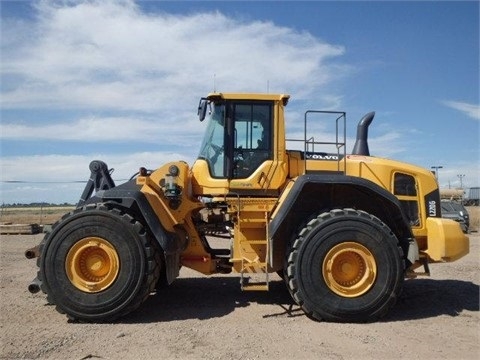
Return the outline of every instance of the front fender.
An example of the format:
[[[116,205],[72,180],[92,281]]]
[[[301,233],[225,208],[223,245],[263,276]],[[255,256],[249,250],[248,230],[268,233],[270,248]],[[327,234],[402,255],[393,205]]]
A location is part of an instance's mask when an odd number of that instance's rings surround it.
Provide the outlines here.
[[[95,202],[113,203],[118,206],[128,209],[135,214],[141,216],[144,224],[148,228],[163,251],[165,257],[165,261],[167,282],[170,284],[178,277],[180,266],[180,254],[184,247],[182,242],[175,233],[167,232],[156,215],[146,197],[140,190],[135,181],[131,181],[105,191],[99,191],[95,196]]]

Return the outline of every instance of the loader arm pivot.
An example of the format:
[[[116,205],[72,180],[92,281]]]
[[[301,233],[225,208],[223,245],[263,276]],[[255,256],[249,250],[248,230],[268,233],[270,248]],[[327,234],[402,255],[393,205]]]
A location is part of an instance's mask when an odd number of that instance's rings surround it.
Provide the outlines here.
[[[77,207],[83,206],[88,199],[90,198],[94,191],[97,192],[101,190],[107,190],[116,186],[111,176],[106,163],[99,160],[95,160],[90,163],[89,168],[91,172],[90,177],[87,183],[78,203],[77,202]]]

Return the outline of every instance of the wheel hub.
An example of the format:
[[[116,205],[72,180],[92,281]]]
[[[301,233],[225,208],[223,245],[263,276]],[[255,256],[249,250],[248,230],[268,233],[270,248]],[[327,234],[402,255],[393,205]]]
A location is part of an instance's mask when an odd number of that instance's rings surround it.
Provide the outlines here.
[[[118,275],[119,269],[119,260],[118,255],[114,247],[106,239],[95,237],[87,237],[75,243],[70,249],[67,255],[65,264],[67,276],[72,284],[79,290],[90,293],[95,293],[107,289],[114,282]]]
[[[375,281],[377,271],[375,258],[369,250],[361,244],[354,242],[344,242],[332,247],[325,257],[323,262],[322,269],[323,277],[330,290],[343,297],[357,297],[367,292],[373,285]]]

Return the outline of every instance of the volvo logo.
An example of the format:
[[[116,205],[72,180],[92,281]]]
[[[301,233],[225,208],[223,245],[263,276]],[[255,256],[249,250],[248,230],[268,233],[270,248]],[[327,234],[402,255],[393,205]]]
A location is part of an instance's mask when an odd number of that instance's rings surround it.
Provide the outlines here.
[[[329,154],[311,153],[307,153],[306,158],[310,160],[329,160],[338,161],[339,158],[338,155]]]

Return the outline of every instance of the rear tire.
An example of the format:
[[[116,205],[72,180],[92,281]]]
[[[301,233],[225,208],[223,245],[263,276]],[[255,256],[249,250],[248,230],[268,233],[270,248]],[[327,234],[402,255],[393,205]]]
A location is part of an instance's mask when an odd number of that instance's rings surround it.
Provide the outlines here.
[[[351,209],[336,209],[322,214],[310,221],[299,233],[292,245],[287,258],[286,270],[287,268],[286,280],[287,286],[292,296],[309,317],[318,320],[341,322],[360,322],[373,321],[385,315],[394,304],[402,288],[404,269],[403,253],[396,237],[385,224],[375,217],[365,212]]]
[[[112,321],[136,309],[148,296],[153,291],[160,274],[157,251],[143,225],[128,214],[119,209],[107,207],[102,204],[77,209],[54,226],[53,230],[44,241],[41,251],[39,278],[42,282],[42,289],[47,295],[47,300],[56,306],[58,311],[66,314],[70,319],[91,322],[99,322]]]

